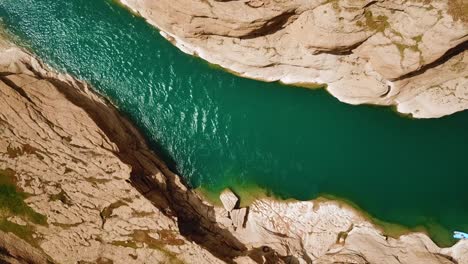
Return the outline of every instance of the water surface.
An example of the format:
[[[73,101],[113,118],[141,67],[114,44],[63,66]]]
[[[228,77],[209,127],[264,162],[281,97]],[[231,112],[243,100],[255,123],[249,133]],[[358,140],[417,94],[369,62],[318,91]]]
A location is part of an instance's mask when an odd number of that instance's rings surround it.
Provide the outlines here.
[[[401,117],[386,108],[344,105],[325,92],[289,87],[274,83],[266,83],[240,78],[214,68],[198,59],[183,54],[161,37],[156,30],[139,18],[114,3],[104,0],[0,0],[0,17],[7,28],[20,42],[57,69],[68,72],[91,83],[98,91],[109,98],[140,127],[155,149],[164,153],[175,169],[194,187],[201,187],[215,193],[228,185],[243,189],[255,184],[285,198],[310,199],[322,194],[331,194],[351,200],[374,216],[384,220],[411,226],[423,225],[430,226],[433,234],[448,236],[447,230],[468,229],[468,171],[466,151],[468,147],[468,111],[445,118],[432,120],[413,120]]]

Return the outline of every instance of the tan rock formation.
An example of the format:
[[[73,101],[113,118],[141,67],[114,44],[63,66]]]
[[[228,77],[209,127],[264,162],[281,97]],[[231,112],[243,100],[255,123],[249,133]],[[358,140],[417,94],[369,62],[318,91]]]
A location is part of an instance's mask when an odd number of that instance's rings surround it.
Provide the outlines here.
[[[0,168],[14,174],[17,186],[30,195],[25,200],[31,208],[47,217],[47,225],[35,224],[19,216],[9,217],[6,221],[30,228],[32,234],[30,243],[39,249],[31,249],[30,245],[11,234],[0,233],[0,260],[15,263],[43,263],[49,259],[59,263],[323,263],[398,263],[413,264],[468,263],[468,241],[461,241],[451,248],[440,249],[425,234],[411,234],[395,239],[386,237],[355,210],[332,201],[284,202],[263,199],[254,202],[249,208],[226,209],[213,206],[185,187],[177,176],[170,171],[147,146],[139,133],[128,121],[120,116],[114,107],[88,89],[87,85],[67,75],[57,74],[23,51],[0,40],[0,164]]]
[[[239,198],[231,191],[227,189],[228,190],[224,190],[220,195],[220,199],[225,209],[229,212],[233,210],[236,207],[239,200]]]
[[[269,200],[257,200],[250,206],[246,228],[234,230],[234,234],[244,244],[256,247],[267,246],[271,248],[285,260],[296,260],[300,263],[312,263],[329,264],[333,263],[378,264],[386,263],[425,264],[453,263],[464,264],[468,263],[468,241],[461,241],[453,247],[448,249],[441,249],[424,234],[418,233],[407,234],[397,239],[385,236],[366,219],[350,207],[341,205],[332,201],[312,201],[287,203]]]
[[[168,214],[170,210],[162,192],[148,192],[161,206],[157,208],[132,186],[130,179],[132,173],[139,174],[139,168],[129,162],[122,155],[137,155],[131,158],[142,163],[149,163],[154,171],[149,176],[160,183],[152,188],[164,185],[165,179],[154,162],[144,155],[151,155],[145,146],[139,153],[133,152],[132,148],[138,149],[138,138],[132,141],[132,128],[126,120],[120,118],[115,110],[98,97],[90,92],[84,84],[73,80],[71,77],[50,72],[31,56],[14,47],[8,47],[3,43],[0,53],[0,104],[2,108],[0,115],[0,168],[14,170],[18,187],[30,195],[26,201],[33,209],[47,217],[48,226],[34,225],[34,237],[41,250],[58,263],[222,263],[210,253],[180,234],[177,218]],[[25,242],[12,244],[11,235],[0,234],[0,245],[9,243],[10,260],[14,258],[21,263],[46,263],[34,256],[35,252],[24,248]],[[126,141],[129,149],[123,150],[115,143],[119,140]],[[109,138],[109,130],[116,134]],[[14,218],[8,218],[12,222],[19,222]],[[97,117],[102,122],[95,122]]]
[[[235,209],[231,211],[231,217],[233,224],[236,228],[243,228],[246,219],[247,213],[247,208],[242,208],[238,209]]]
[[[441,117],[468,108],[468,57],[466,49],[468,45],[468,2],[464,0],[376,0],[235,0],[231,1],[197,0],[119,0],[124,4],[145,18],[152,24],[162,30],[162,34],[182,50],[250,78],[299,84],[316,83],[327,84],[329,92],[343,102],[354,104],[396,105],[399,112],[411,114],[418,118]]]
[[[46,264],[51,263],[51,259],[41,251],[27,243],[15,235],[10,233],[7,233],[0,231],[0,263],[25,264],[33,263],[38,264]]]

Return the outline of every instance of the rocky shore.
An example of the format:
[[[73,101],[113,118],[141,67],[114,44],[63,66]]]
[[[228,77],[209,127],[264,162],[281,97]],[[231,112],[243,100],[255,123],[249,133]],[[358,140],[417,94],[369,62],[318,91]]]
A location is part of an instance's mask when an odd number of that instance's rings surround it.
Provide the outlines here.
[[[352,104],[396,105],[397,111],[419,118],[442,117],[468,108],[468,41],[468,2],[464,0],[307,0],[234,0],[230,1],[214,0],[119,0],[126,6],[158,28],[165,37],[185,52],[197,56],[249,78],[303,85],[307,87],[325,84],[329,92],[341,101]]]
[[[26,203],[33,209],[47,218],[47,224],[37,225],[20,216],[8,219],[15,225],[14,231],[26,226],[32,235],[16,234],[27,238],[30,244],[37,245],[46,257],[18,263],[46,263],[45,258],[57,263],[221,263],[209,252],[180,234],[176,213],[166,195],[169,187],[167,180],[177,180],[162,173],[163,165],[147,147],[138,132],[107,102],[90,91],[87,85],[68,76],[52,72],[30,55],[7,43],[2,43],[0,55],[0,97],[2,108],[0,115],[0,169],[10,172],[18,188],[27,194]],[[182,196],[185,190],[180,184],[180,193],[171,193]]]
[[[450,248],[439,248],[425,234],[414,233],[395,238],[388,237],[351,207],[332,201],[283,202],[265,199],[257,200],[247,208],[240,208],[236,195],[227,190],[220,197],[224,206],[213,206],[183,184],[148,147],[144,139],[131,123],[119,114],[115,107],[92,91],[86,84],[68,75],[56,73],[29,54],[6,41],[0,39],[0,99],[2,107],[0,114],[0,176],[9,178],[24,195],[24,202],[30,210],[14,213],[2,207],[0,217],[0,262],[13,263],[323,263],[378,263],[437,264],[468,263],[468,241],[461,241]]]

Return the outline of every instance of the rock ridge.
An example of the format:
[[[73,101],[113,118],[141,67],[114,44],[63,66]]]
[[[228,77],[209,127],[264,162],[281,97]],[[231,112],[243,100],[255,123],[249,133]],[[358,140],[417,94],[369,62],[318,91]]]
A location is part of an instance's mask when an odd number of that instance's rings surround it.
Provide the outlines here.
[[[468,65],[467,52],[468,30],[468,2],[464,0],[313,0],[309,1],[301,0],[282,1],[278,0],[237,0],[229,1],[201,0],[196,1],[186,0],[119,0],[126,6],[160,29],[162,34],[184,52],[197,56],[249,78],[315,87],[327,84],[327,90],[341,101],[352,104],[371,104],[393,106],[400,112],[418,118],[433,118],[451,114],[468,108]]]

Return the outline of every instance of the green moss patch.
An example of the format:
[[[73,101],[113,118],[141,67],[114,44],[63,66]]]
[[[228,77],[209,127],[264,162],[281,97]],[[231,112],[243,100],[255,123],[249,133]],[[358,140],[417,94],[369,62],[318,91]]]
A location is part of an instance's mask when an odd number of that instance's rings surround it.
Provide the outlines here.
[[[36,212],[25,203],[24,200],[28,195],[21,191],[16,187],[13,176],[11,170],[3,171],[5,170],[0,170],[0,209],[2,217],[8,216],[7,217],[15,215],[20,216],[33,223],[43,225],[47,225],[46,217]]]
[[[36,212],[23,201],[28,195],[17,188],[14,175],[14,171],[8,169],[6,170],[0,170],[0,230],[13,233],[29,242],[34,244],[34,240],[32,235],[34,232],[34,227],[28,224],[24,226],[13,223],[6,219],[13,216],[17,216],[31,223],[41,225],[47,225],[47,220],[45,216]]]
[[[381,15],[377,16],[374,16],[372,12],[368,10],[366,10],[364,14],[365,16],[365,22],[367,27],[373,31],[382,32],[387,28],[389,27],[388,17]]]
[[[114,241],[110,244],[117,246],[127,247],[136,249],[141,247],[136,243],[142,243],[146,244],[149,248],[160,251],[167,256],[169,263],[173,263],[182,264],[183,262],[178,258],[176,254],[172,252],[165,248],[166,245],[172,245],[179,246],[185,243],[183,240],[177,238],[174,232],[170,230],[159,230],[158,233],[161,239],[154,239],[149,235],[149,231],[145,230],[135,230],[132,235],[130,240],[124,241]]]

